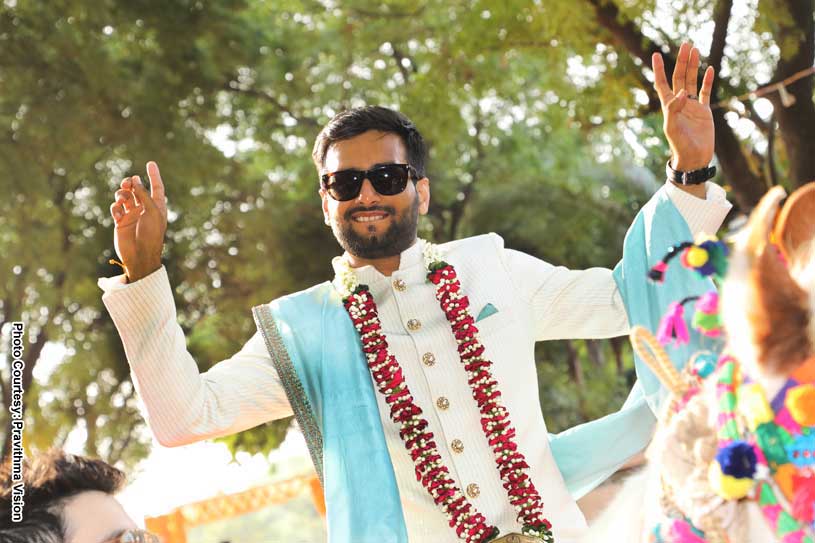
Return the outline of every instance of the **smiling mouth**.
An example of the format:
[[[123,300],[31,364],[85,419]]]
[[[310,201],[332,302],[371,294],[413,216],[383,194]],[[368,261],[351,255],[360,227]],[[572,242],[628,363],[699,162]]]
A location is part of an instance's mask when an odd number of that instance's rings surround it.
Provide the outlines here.
[[[360,223],[368,223],[380,221],[385,219],[389,215],[386,213],[377,212],[375,213],[369,213],[361,214],[353,216],[352,221]]]

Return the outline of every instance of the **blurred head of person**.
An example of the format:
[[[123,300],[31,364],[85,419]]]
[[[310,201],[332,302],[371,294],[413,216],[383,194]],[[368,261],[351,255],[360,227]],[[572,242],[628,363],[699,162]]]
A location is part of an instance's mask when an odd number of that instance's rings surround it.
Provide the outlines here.
[[[315,141],[312,157],[321,179],[320,195],[326,224],[330,225],[338,242],[349,254],[362,259],[376,259],[397,256],[416,241],[419,214],[427,214],[430,198],[429,182],[425,174],[428,152],[425,142],[415,125],[403,114],[385,107],[368,106],[344,111],[335,116],[322,130]]]
[[[55,448],[24,462],[22,483],[24,504],[21,522],[12,522],[13,492],[11,466],[8,462],[0,470],[0,540],[4,543],[119,543],[130,532],[136,536],[130,540],[150,542],[149,535],[139,533],[137,526],[114,497],[125,485],[126,477],[123,472],[101,460],[68,454]]]

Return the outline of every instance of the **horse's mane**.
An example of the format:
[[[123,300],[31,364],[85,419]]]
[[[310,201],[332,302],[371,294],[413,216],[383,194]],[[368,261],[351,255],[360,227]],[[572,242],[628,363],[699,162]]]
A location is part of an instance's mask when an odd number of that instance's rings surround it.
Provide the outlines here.
[[[728,345],[737,358],[761,374],[767,376],[785,376],[807,359],[815,354],[815,334],[813,314],[815,287],[815,250],[815,183],[811,183],[795,192],[786,202],[784,190],[777,186],[767,193],[753,212],[746,227],[735,236],[729,271],[722,291],[722,313],[729,340]]]

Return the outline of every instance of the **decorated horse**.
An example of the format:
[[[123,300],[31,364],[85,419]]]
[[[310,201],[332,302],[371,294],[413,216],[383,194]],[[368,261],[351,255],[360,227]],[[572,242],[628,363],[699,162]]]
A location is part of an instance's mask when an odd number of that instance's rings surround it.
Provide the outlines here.
[[[706,334],[719,335],[723,322],[726,339],[722,354],[699,353],[678,372],[661,346],[666,341],[681,341],[687,333],[683,310],[691,299],[674,303],[655,337],[643,328],[632,329],[631,340],[638,355],[650,365],[671,396],[663,404],[657,430],[646,455],[647,465],[627,479],[619,493],[591,527],[586,542],[663,543],[815,543],[815,341],[815,183],[807,184],[787,198],[784,190],[776,186],[763,197],[744,228],[734,236],[730,254],[721,242],[710,240],[680,246],[683,264],[708,275],[724,271],[721,262],[727,261],[727,271],[720,291],[697,299],[691,326]],[[652,270],[652,278],[660,278],[666,267],[665,260]]]

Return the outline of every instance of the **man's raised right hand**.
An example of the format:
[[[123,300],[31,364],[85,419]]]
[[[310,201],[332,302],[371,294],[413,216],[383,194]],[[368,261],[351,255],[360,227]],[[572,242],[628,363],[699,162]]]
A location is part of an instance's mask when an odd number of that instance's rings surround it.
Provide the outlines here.
[[[151,186],[149,194],[138,175],[122,180],[120,189],[115,192],[115,201],[109,208],[115,224],[114,233],[114,241],[116,253],[124,265],[126,274],[129,282],[134,282],[161,268],[161,256],[167,224],[167,209],[163,182],[157,164],[151,161],[147,163],[147,171]]]

